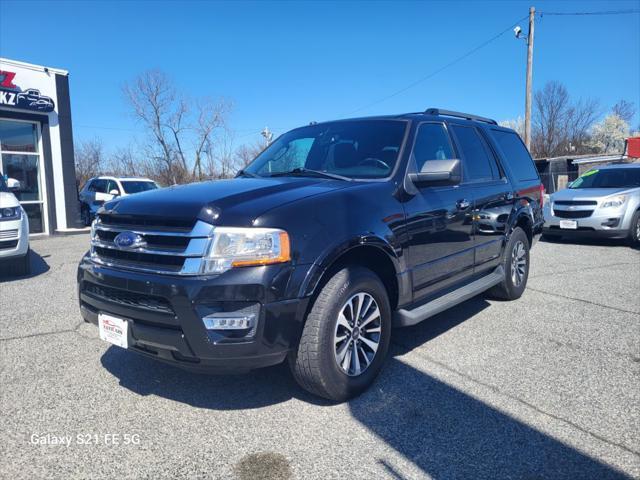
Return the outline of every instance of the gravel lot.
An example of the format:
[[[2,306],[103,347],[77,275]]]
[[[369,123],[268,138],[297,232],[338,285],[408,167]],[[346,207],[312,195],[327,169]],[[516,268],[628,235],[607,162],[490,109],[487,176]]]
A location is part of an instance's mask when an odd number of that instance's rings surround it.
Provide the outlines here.
[[[282,365],[240,376],[213,377],[189,374],[101,342],[96,327],[83,323],[77,309],[75,267],[89,241],[86,235],[32,241],[34,277],[0,282],[0,478],[233,478],[257,480],[263,478],[488,478],[640,478],[640,252],[619,244],[538,243],[533,253],[530,286],[520,301],[507,303],[477,297],[416,327],[394,331],[392,356],[373,388],[358,399],[338,406],[315,399],[298,388]],[[38,444],[46,435],[71,438],[70,445]]]

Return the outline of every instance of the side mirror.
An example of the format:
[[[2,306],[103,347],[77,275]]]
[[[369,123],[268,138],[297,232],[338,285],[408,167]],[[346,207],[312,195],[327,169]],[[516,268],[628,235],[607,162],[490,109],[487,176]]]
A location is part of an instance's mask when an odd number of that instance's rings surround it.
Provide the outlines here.
[[[120,194],[118,190],[116,189],[111,189],[113,190],[109,191],[109,194],[115,197],[115,196],[119,196]]]
[[[461,164],[459,159],[452,159],[448,160],[430,160],[425,162],[420,172],[416,173],[410,173],[409,178],[415,186],[444,185],[452,185],[459,184],[461,180]]]
[[[7,186],[9,190],[13,191],[17,191],[21,189],[21,182],[18,180],[12,178],[8,178],[7,181]]]

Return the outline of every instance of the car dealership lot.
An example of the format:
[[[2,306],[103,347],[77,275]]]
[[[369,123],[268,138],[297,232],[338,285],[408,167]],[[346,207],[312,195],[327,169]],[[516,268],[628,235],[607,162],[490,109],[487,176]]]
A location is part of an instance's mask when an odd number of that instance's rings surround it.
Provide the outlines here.
[[[33,277],[0,282],[0,458],[0,477],[114,478],[173,478],[179,475],[200,478],[500,478],[617,478],[640,477],[640,252],[618,243],[539,243],[533,251],[529,288],[518,302],[495,302],[480,296],[415,327],[394,332],[391,358],[372,389],[356,400],[338,405],[319,400],[299,389],[283,365],[238,376],[211,377],[182,372],[101,342],[96,327],[82,322],[77,308],[75,269],[89,239],[85,235],[32,241]]]

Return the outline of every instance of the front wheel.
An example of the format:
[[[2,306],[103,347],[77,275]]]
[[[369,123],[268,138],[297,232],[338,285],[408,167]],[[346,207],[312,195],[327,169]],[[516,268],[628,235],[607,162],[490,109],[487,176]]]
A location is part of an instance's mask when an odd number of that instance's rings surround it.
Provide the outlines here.
[[[290,364],[294,377],[301,386],[312,393],[336,401],[345,401],[359,394],[371,385],[381,369],[389,347],[391,331],[391,311],[386,290],[379,277],[369,270],[358,266],[349,266],[339,271],[324,285],[314,301],[306,321],[298,348],[290,357]]]
[[[516,227],[511,234],[506,245],[502,263],[505,274],[504,280],[499,284],[489,290],[489,294],[494,297],[505,300],[514,300],[520,298],[526,287],[528,278],[530,258],[530,246],[528,238],[525,232],[520,227]]]

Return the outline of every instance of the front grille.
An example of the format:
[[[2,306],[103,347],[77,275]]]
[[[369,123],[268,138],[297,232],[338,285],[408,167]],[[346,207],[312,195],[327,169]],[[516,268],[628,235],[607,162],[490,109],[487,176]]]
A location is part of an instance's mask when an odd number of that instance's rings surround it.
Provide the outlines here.
[[[591,216],[594,210],[581,210],[583,211],[577,210],[573,211],[563,210],[554,210],[554,216],[561,218],[574,219],[587,218]]]
[[[101,214],[95,222],[91,242],[91,258],[95,263],[104,264],[110,267],[165,274],[194,275],[199,274],[202,257],[206,254],[213,229],[212,225],[201,221],[197,221],[149,219],[149,217],[120,216],[113,214]],[[131,248],[119,247],[115,240],[124,231],[136,236],[137,241]],[[188,225],[192,226],[188,229],[184,229]]]
[[[10,241],[0,241],[0,250],[12,249],[13,248],[17,247],[18,243],[18,240],[14,240]]]
[[[165,299],[161,297],[146,295],[128,291],[101,286],[85,281],[82,289],[83,293],[87,294],[97,299],[126,306],[133,307],[156,312],[174,315],[174,312],[169,302]]]
[[[140,228],[162,230],[180,230],[188,232],[194,227],[195,220],[188,220],[173,218],[156,217],[146,216],[142,217],[126,215],[100,214],[99,217],[102,224],[107,225],[114,225],[127,227],[131,228],[135,227]]]
[[[555,205],[574,206],[593,206],[597,205],[597,201],[587,200],[570,200],[572,201],[564,200],[553,201]]]
[[[10,230],[6,230],[0,231],[0,239],[10,239],[18,237],[18,230],[16,229],[12,229]]]

